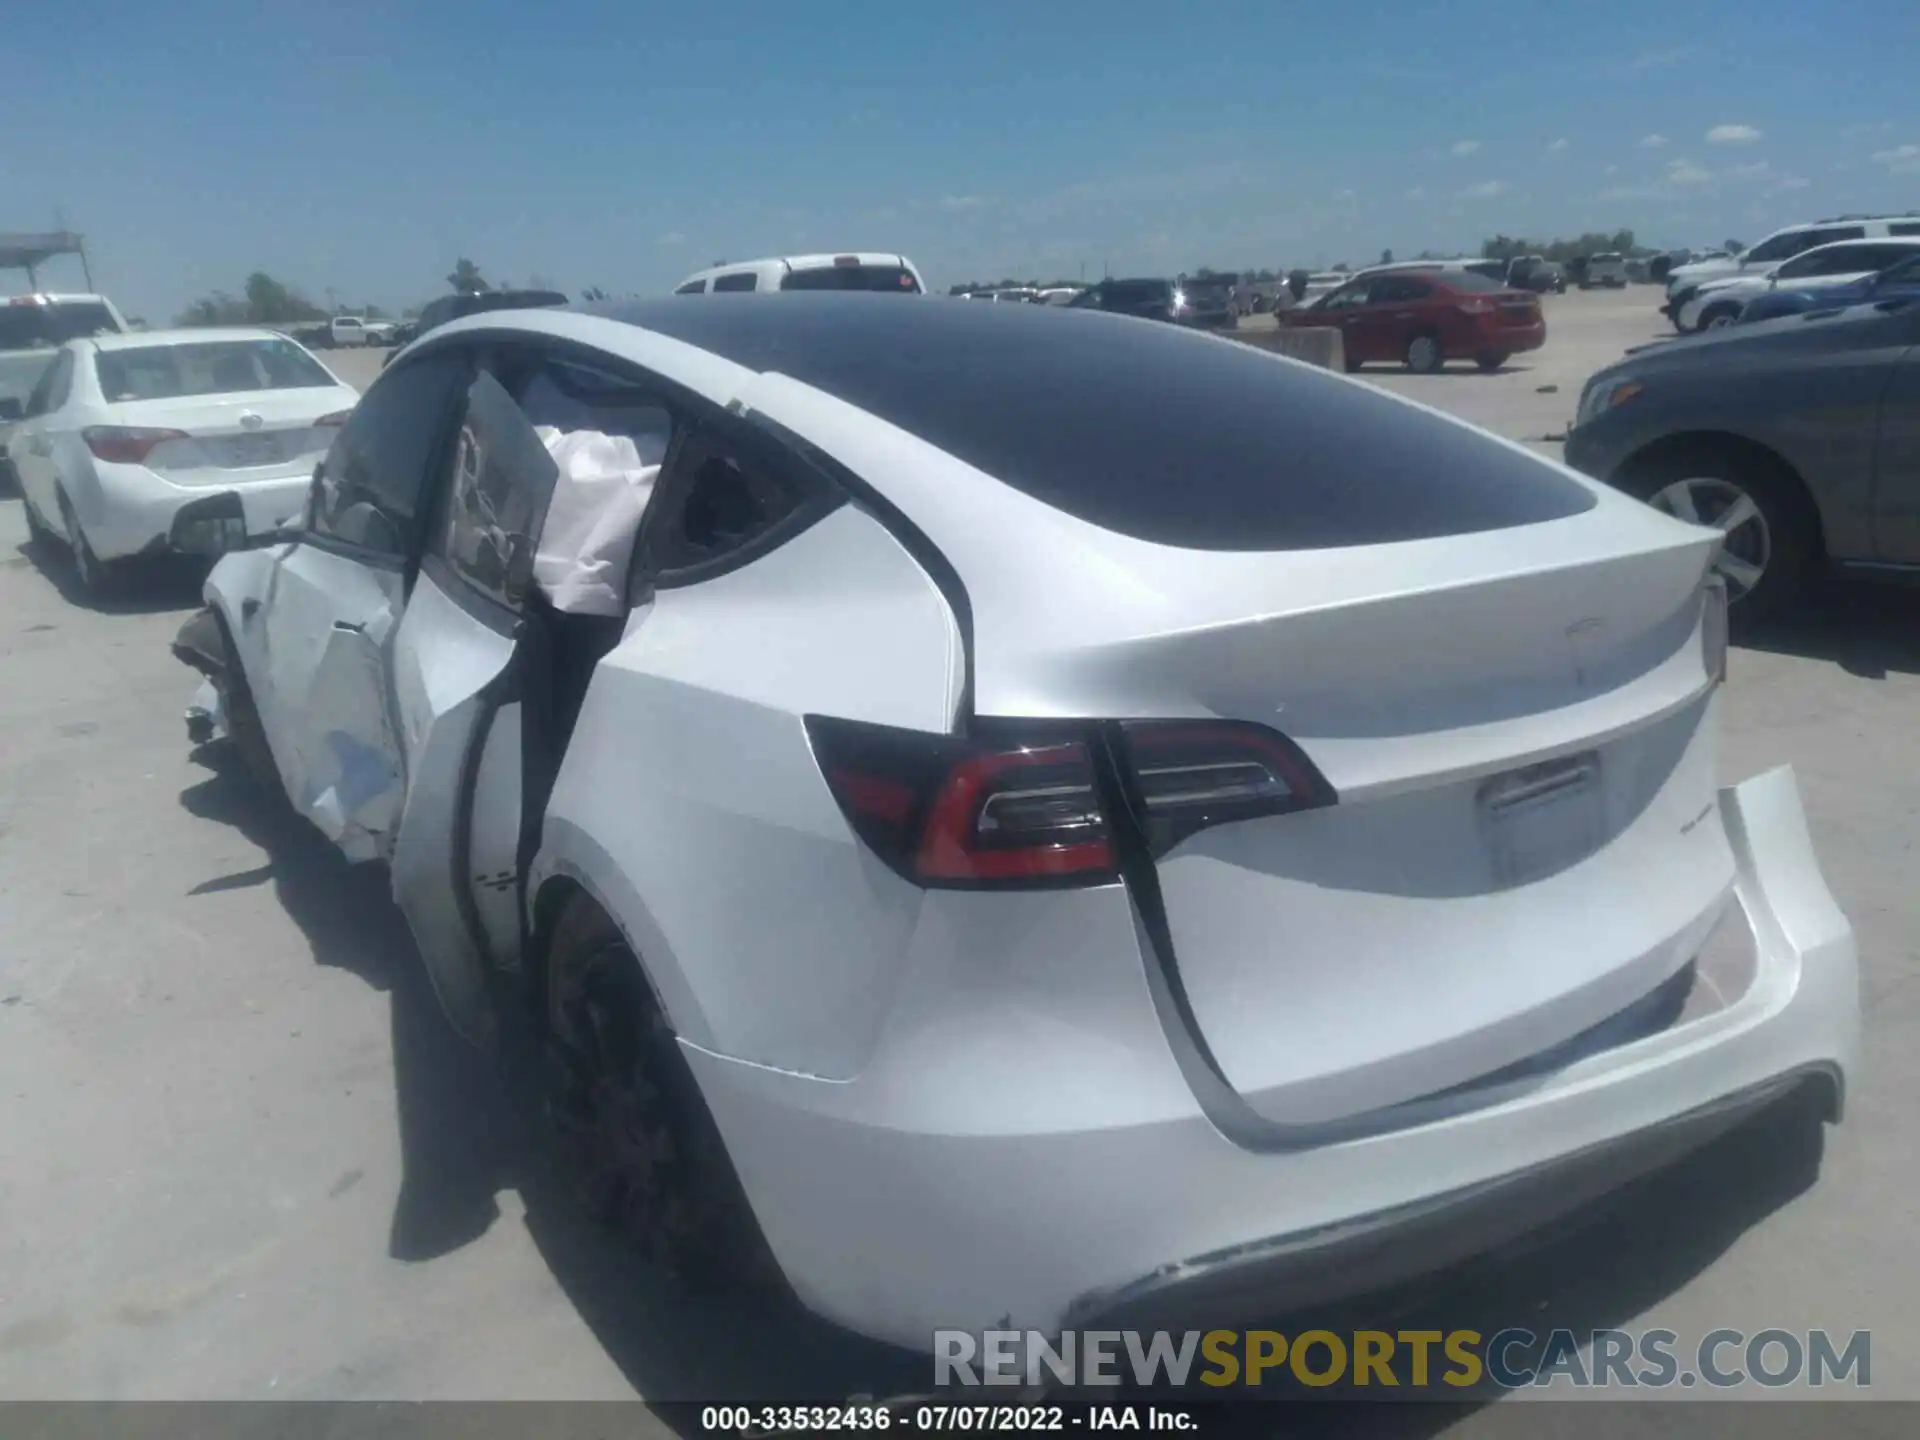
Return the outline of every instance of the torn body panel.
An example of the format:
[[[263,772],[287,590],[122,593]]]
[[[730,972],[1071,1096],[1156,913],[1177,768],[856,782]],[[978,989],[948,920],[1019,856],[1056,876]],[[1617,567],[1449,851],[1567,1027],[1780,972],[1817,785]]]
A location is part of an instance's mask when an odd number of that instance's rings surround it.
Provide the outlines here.
[[[475,898],[481,879],[474,866],[476,818],[505,833],[486,835],[485,855],[512,854],[518,838],[519,759],[484,767],[481,762],[515,654],[516,642],[511,623],[489,626],[453,600],[428,569],[419,576],[392,645],[391,672],[403,738],[406,771],[405,804],[390,858],[394,899],[406,917],[438,997],[455,1029],[478,1047],[491,1051],[497,1037],[488,976],[488,935]],[[490,787],[483,803],[475,794],[483,777]],[[498,860],[488,860],[491,875],[500,869]]]
[[[223,620],[289,801],[356,863],[389,854],[404,796],[405,770],[388,703],[385,649],[404,600],[404,577],[398,568],[372,564],[308,543],[296,542],[226,555],[214,566],[206,584],[206,598]]]

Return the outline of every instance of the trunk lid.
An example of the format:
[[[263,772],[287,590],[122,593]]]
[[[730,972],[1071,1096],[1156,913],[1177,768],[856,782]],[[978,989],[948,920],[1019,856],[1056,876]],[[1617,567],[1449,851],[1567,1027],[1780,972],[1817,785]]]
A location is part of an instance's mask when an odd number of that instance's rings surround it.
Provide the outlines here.
[[[148,453],[143,465],[182,487],[221,487],[311,473],[339,432],[337,425],[316,426],[313,421],[351,408],[358,397],[351,391],[317,387],[120,403],[105,409],[112,425],[180,430],[187,438],[163,441]]]
[[[1733,859],[1715,820],[1709,679],[1701,661],[1699,584],[1714,542],[1701,534],[1652,551],[1603,546],[1471,577],[1475,536],[1442,544],[1460,553],[1455,575],[1436,553],[1420,583],[1357,586],[1309,606],[1275,607],[1251,585],[1239,617],[1129,637],[1064,659],[1066,684],[1104,697],[1097,713],[1135,718],[1209,715],[1270,725],[1298,743],[1340,796],[1332,807],[1219,826],[1191,836],[1156,862],[1175,970],[1198,1041],[1222,1076],[1264,1121],[1293,1126],[1344,1119],[1449,1090],[1535,1056],[1614,1016],[1689,962],[1725,902]]]

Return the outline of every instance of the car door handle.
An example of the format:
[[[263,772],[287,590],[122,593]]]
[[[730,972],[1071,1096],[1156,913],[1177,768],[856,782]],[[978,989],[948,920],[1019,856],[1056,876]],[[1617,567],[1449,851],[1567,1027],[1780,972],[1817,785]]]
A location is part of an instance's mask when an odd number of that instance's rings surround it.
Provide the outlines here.
[[[1409,320],[1417,318],[1413,312],[1395,312],[1392,318],[1399,320]]]
[[[365,628],[364,624],[337,619],[332,622],[332,628],[337,631],[356,634],[364,634]]]

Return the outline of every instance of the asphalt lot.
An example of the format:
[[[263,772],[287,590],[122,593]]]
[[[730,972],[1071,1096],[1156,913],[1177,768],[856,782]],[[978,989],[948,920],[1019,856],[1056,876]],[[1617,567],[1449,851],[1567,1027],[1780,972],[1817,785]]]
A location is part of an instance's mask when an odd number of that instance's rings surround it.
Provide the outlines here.
[[[103,613],[69,601],[60,558],[28,551],[18,500],[0,499],[0,998],[0,1396],[15,1398],[717,1399],[817,1386],[885,1393],[924,1385],[925,1370],[799,1316],[675,1302],[647,1272],[572,1217],[520,1082],[483,1066],[441,1024],[380,872],[344,867],[323,844],[190,755],[179,716],[195,685],[167,645],[196,600],[193,584],[156,576]],[[1912,883],[1920,790],[1920,606],[1903,594],[1843,590],[1789,631],[1735,651],[1726,699],[1723,773],[1733,780],[1786,761],[1796,766],[1826,875],[1859,934],[1866,972],[1867,1066],[1845,1125],[1824,1135],[1797,1112],[1767,1115],[1623,1200],[1588,1230],[1527,1258],[1481,1262],[1418,1299],[1438,1328],[1663,1326],[1695,1339],[1716,1327],[1872,1330],[1874,1394],[1920,1399],[1920,1243],[1912,1229],[1920,1134],[1911,1097],[1920,1086],[1920,888]],[[1530,442],[1564,427],[1586,374],[1661,330],[1649,287],[1548,299],[1549,346],[1496,374],[1365,372],[1363,378]],[[1394,1433],[1480,1433],[1489,1413],[1438,1419],[1406,1412]],[[365,384],[379,355],[340,351],[322,357],[346,379]]]

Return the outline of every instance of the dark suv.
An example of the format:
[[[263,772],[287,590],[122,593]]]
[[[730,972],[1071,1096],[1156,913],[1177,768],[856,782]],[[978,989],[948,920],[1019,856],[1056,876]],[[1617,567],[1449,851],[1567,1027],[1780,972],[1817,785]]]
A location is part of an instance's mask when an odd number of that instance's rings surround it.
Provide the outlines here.
[[[1108,279],[1097,283],[1070,302],[1071,308],[1096,309],[1148,319],[1193,326],[1231,328],[1237,323],[1232,306],[1234,275],[1179,279]]]
[[[490,290],[442,296],[428,303],[415,321],[401,325],[396,332],[392,347],[383,363],[383,368],[401,348],[435,328],[468,315],[496,310],[561,307],[570,303],[565,293],[549,290]]]

